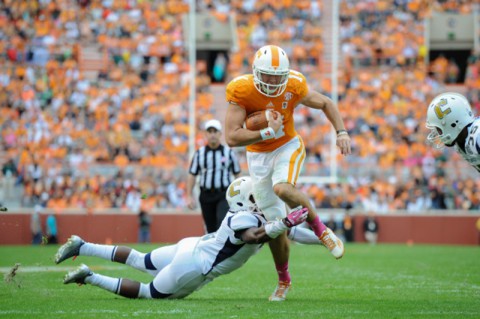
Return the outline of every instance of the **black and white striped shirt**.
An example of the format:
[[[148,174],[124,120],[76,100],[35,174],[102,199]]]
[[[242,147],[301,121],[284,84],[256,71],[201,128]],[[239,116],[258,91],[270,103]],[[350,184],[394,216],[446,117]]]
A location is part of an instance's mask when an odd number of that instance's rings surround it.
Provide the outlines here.
[[[232,174],[239,174],[241,171],[239,162],[233,150],[227,146],[221,145],[216,149],[211,149],[208,145],[202,147],[196,151],[190,165],[189,173],[196,176],[200,174],[200,188],[203,190],[226,190],[232,181]]]

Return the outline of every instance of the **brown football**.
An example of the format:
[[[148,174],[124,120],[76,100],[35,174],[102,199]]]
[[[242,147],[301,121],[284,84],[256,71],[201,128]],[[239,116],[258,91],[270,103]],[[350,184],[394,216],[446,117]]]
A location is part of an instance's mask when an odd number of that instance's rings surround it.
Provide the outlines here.
[[[268,127],[268,123],[266,115],[266,110],[261,110],[263,111],[259,111],[249,114],[247,117],[245,122],[246,124],[246,128],[250,130],[255,131],[263,129],[267,127]],[[278,116],[276,112],[271,112],[270,114],[274,116],[275,120],[277,116]]]

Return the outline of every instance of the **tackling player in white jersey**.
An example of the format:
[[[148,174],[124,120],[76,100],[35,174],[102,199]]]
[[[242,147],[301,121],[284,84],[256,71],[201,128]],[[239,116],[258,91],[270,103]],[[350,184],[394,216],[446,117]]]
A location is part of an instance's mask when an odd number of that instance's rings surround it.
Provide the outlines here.
[[[441,148],[444,146],[450,147],[454,146],[455,150],[480,173],[480,118],[475,118],[468,100],[461,94],[451,92],[447,92],[436,96],[429,105],[427,113],[426,125],[431,131],[427,138],[436,148]]]
[[[217,232],[200,237],[194,237],[186,238],[174,245],[162,247],[145,254],[125,246],[100,245],[86,242],[79,237],[74,235],[70,237],[66,244],[60,247],[54,259],[57,264],[69,258],[76,256],[93,256],[125,264],[154,276],[153,280],[147,284],[127,279],[109,277],[92,272],[85,264],[65,276],[64,283],[90,284],[122,296],[130,298],[182,298],[189,295],[217,277],[231,272],[239,268],[262,247],[263,243],[275,238],[290,228],[305,221],[309,212],[304,208],[294,210],[284,219],[267,223],[262,213],[258,209],[252,194],[252,183],[250,177],[241,177],[232,182],[227,190],[227,199],[230,205],[230,209]]]

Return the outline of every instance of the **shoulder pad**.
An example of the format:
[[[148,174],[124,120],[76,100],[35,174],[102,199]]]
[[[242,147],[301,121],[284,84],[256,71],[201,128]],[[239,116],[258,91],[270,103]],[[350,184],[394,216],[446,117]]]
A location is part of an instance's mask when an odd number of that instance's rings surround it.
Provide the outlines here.
[[[259,227],[261,226],[261,222],[251,212],[241,211],[239,212],[238,212],[231,218],[229,226],[232,230],[236,231],[250,228],[255,227]]]
[[[290,70],[288,89],[294,93],[295,93],[302,97],[306,96],[308,92],[308,88],[307,81],[305,77],[302,73],[299,72],[294,70]]]
[[[241,105],[241,101],[250,94],[252,88],[255,89],[253,83],[253,77],[250,75],[243,75],[235,78],[227,85],[226,92],[226,98],[227,102]]]

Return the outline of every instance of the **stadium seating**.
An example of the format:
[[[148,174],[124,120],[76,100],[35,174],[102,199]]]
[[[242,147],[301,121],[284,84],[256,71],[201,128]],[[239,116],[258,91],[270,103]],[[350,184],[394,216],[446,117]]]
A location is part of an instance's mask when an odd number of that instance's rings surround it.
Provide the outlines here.
[[[42,205],[59,210],[69,206],[89,208],[114,207],[128,209],[127,198],[132,192],[149,195],[142,203],[149,208],[184,208],[185,185],[188,163],[188,59],[183,44],[181,15],[188,12],[188,6],[180,1],[79,1],[75,7],[68,1],[7,1],[2,2],[0,45],[0,164],[4,178],[0,184],[6,201],[19,200],[23,206]],[[352,138],[354,153],[346,158],[338,157],[341,185],[301,185],[319,207],[354,207],[380,211],[403,209],[414,212],[431,208],[480,209],[480,181],[472,177],[472,170],[450,152],[433,150],[425,144],[424,114],[425,104],[438,92],[444,90],[449,75],[442,73],[449,61],[436,60],[430,66],[423,63],[424,54],[422,20],[432,9],[463,12],[472,10],[471,1],[439,1],[430,5],[424,1],[342,1],[340,35],[342,57],[339,79],[339,105]],[[311,86],[329,96],[332,85],[325,74],[324,43],[324,1],[199,1],[198,10],[208,10],[223,20],[230,10],[236,12],[240,50],[231,53],[227,80],[250,71],[250,59],[257,48],[267,43],[274,43],[284,47],[291,59],[291,67],[306,74]],[[308,149],[303,175],[326,175],[329,171],[330,124],[320,115],[305,108],[297,108],[295,120]],[[197,128],[223,105],[215,105],[204,63],[198,62]],[[473,51],[466,71],[465,92],[480,115],[480,55]],[[195,143],[201,145],[204,137],[198,132]]]

